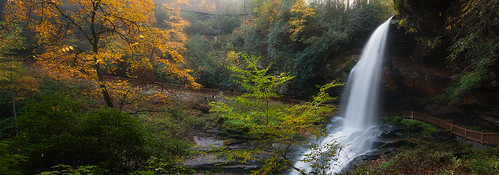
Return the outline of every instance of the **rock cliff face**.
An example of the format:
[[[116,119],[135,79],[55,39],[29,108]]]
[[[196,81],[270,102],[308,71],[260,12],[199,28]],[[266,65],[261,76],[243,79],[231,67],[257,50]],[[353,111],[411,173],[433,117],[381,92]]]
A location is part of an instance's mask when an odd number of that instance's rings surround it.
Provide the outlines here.
[[[395,6],[399,12],[398,16],[403,16],[412,22],[417,22],[413,24],[416,25],[427,32],[439,33],[443,28],[446,19],[444,15],[448,9],[448,8],[452,6],[453,0],[394,0]]]
[[[437,107],[446,104],[439,104],[438,100],[430,100],[444,93],[446,89],[450,84],[452,75],[450,71],[445,68],[446,62],[445,57],[445,53],[438,49],[430,50],[426,50],[421,46],[410,36],[406,35],[404,31],[396,27],[396,25],[391,26],[386,55],[384,75],[385,93],[385,105],[388,109],[405,110],[417,110],[432,111],[438,113],[444,113],[448,111],[434,111],[434,109],[428,109],[429,105]]]
[[[384,76],[385,83],[384,98],[386,110],[414,110],[427,113],[439,117],[452,120],[457,123],[469,124],[469,122],[480,125],[487,129],[499,131],[499,97],[497,81],[493,80],[484,88],[479,89],[464,98],[456,104],[449,105],[449,101],[445,99],[443,95],[451,84],[457,80],[456,70],[449,68],[450,63],[446,58],[448,54],[447,49],[450,43],[445,33],[445,14],[454,4],[448,0],[394,0],[399,12],[397,18],[400,19],[410,20],[411,25],[416,26],[419,31],[417,34],[410,35],[403,29],[399,29],[396,24],[392,24],[389,37],[386,56]],[[414,39],[421,35],[430,37],[441,36],[442,43],[436,47],[431,48]]]

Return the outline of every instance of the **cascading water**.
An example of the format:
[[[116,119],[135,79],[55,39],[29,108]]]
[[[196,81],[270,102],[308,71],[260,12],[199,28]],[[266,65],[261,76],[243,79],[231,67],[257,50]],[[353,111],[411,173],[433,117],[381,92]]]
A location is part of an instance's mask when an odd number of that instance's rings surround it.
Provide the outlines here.
[[[344,118],[336,117],[332,119],[330,127],[336,128],[331,130],[327,137],[320,141],[319,145],[324,149],[329,144],[335,141],[344,148],[337,154],[336,159],[327,170],[322,170],[328,174],[332,174],[338,172],[356,157],[373,150],[372,146],[373,140],[379,136],[379,132],[375,125],[375,119],[378,114],[378,104],[380,85],[382,70],[382,63],[384,55],[385,45],[391,17],[376,29],[365,46],[359,61],[351,71],[349,77],[345,95],[346,94]],[[298,161],[294,166],[307,172],[316,171],[310,166],[310,162]],[[304,160],[306,154],[311,154],[311,150],[307,150],[299,160]],[[293,170],[292,174],[300,174]]]

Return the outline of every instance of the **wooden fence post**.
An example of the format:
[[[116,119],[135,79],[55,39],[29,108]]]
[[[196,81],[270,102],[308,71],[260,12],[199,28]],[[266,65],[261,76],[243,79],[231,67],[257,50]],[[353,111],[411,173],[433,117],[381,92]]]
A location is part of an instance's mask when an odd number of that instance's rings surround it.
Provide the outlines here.
[[[450,123],[450,130],[453,134],[453,125],[454,124]]]
[[[411,111],[411,117],[410,115],[411,119],[414,119],[414,111]]]
[[[467,139],[468,139],[467,136],[467,128],[465,128],[464,133],[464,138]]]
[[[484,132],[482,129],[481,134],[481,145],[483,145],[484,139]]]

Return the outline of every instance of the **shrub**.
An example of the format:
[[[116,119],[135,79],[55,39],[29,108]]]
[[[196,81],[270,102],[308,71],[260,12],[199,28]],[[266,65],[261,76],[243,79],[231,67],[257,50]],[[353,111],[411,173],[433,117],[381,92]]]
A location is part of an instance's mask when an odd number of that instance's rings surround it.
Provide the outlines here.
[[[402,121],[402,117],[400,116],[395,116],[392,120],[393,123],[400,123]]]
[[[25,161],[26,161],[26,157],[23,155],[16,153],[12,150],[11,143],[12,145],[11,141],[3,140],[5,141],[0,141],[0,174],[7,174],[12,175],[23,174],[21,170],[19,170],[20,165]]]
[[[102,108],[96,112],[83,115],[79,126],[79,132],[76,136],[81,138],[84,142],[78,147],[82,148],[76,151],[77,157],[81,157],[80,161],[84,160],[91,164],[106,162],[103,164],[111,168],[119,168],[132,167],[141,162],[147,160],[148,156],[143,148],[145,141],[144,139],[145,133],[137,119],[128,114],[112,108]]]
[[[191,168],[185,165],[179,165],[176,161],[169,159],[162,159],[154,157],[152,157],[148,162],[147,170],[136,171],[130,174],[135,175],[144,175],[165,174],[193,174],[195,171]]]
[[[60,164],[52,167],[50,168],[53,170],[49,171],[46,171],[39,174],[42,175],[73,175],[90,174],[88,175],[97,174],[102,174],[105,172],[100,172],[98,171],[98,167],[93,165],[85,166],[79,166],[75,168],[69,165]]]
[[[46,170],[55,165],[64,164],[73,166],[82,165],[98,165],[104,168],[113,168],[117,171],[122,171],[135,166],[148,158],[148,154],[143,151],[144,135],[141,124],[129,114],[120,111],[116,109],[106,108],[102,108],[95,111],[86,112],[83,107],[85,102],[84,100],[75,100],[66,93],[58,92],[41,94],[38,98],[29,101],[23,109],[19,119],[20,135],[17,139],[15,145],[21,147],[21,154],[27,156],[27,161],[25,164],[29,171],[33,173],[41,170]]]

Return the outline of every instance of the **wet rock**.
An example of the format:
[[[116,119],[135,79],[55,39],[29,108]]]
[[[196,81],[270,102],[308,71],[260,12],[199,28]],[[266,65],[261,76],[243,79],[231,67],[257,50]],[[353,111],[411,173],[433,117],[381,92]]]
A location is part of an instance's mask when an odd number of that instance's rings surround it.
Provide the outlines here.
[[[380,149],[383,148],[397,148],[402,146],[409,145],[409,143],[407,141],[403,140],[392,140],[388,141],[384,144],[379,147]]]
[[[381,135],[382,138],[389,139],[400,138],[402,137],[405,132],[406,134],[406,130],[398,128],[396,129],[390,130],[386,132],[383,132]]]
[[[208,151],[208,150],[222,146],[223,146],[223,140],[212,137],[208,137],[194,136],[193,139],[196,145],[196,149],[199,151]]]
[[[217,134],[221,132],[221,130],[219,129],[213,128],[215,129],[210,129],[205,131],[206,133],[211,134]]]
[[[367,154],[369,155],[364,155],[362,156],[362,160],[375,160],[381,157],[379,156],[381,155],[375,154]]]
[[[396,154],[399,153],[392,148],[382,148],[384,149],[379,149],[365,154],[357,157],[350,162],[342,171],[340,174],[347,174],[352,170],[358,167],[360,167],[372,161],[374,161],[380,159],[381,157],[388,158],[392,157]]]
[[[373,147],[375,148],[379,148],[385,144],[386,144],[386,141],[378,140],[373,142]]]
[[[215,171],[220,170],[225,173],[229,172],[239,174],[246,174],[253,170],[258,169],[262,164],[262,162],[254,161],[247,161],[246,163],[242,163],[238,160],[228,161],[224,157],[219,157],[213,153],[209,153],[209,150],[220,147],[225,146],[229,149],[243,149],[248,150],[254,147],[256,143],[249,142],[249,141],[244,139],[230,138],[224,138],[209,136],[194,136],[193,139],[196,144],[196,150],[203,152],[208,152],[205,154],[196,155],[186,160],[183,164],[191,167],[196,170],[203,171],[207,170],[211,171],[213,170]],[[212,131],[216,133],[219,131]]]
[[[258,169],[261,165],[261,163],[260,162],[252,161],[247,162],[249,163],[244,163],[244,164],[237,161],[226,162],[226,160],[218,157],[214,155],[199,155],[201,156],[197,156],[185,161],[184,164],[185,165],[189,166],[194,169],[199,171],[210,170],[223,170],[223,172],[234,172],[238,174],[245,174],[250,172],[250,171]]]

